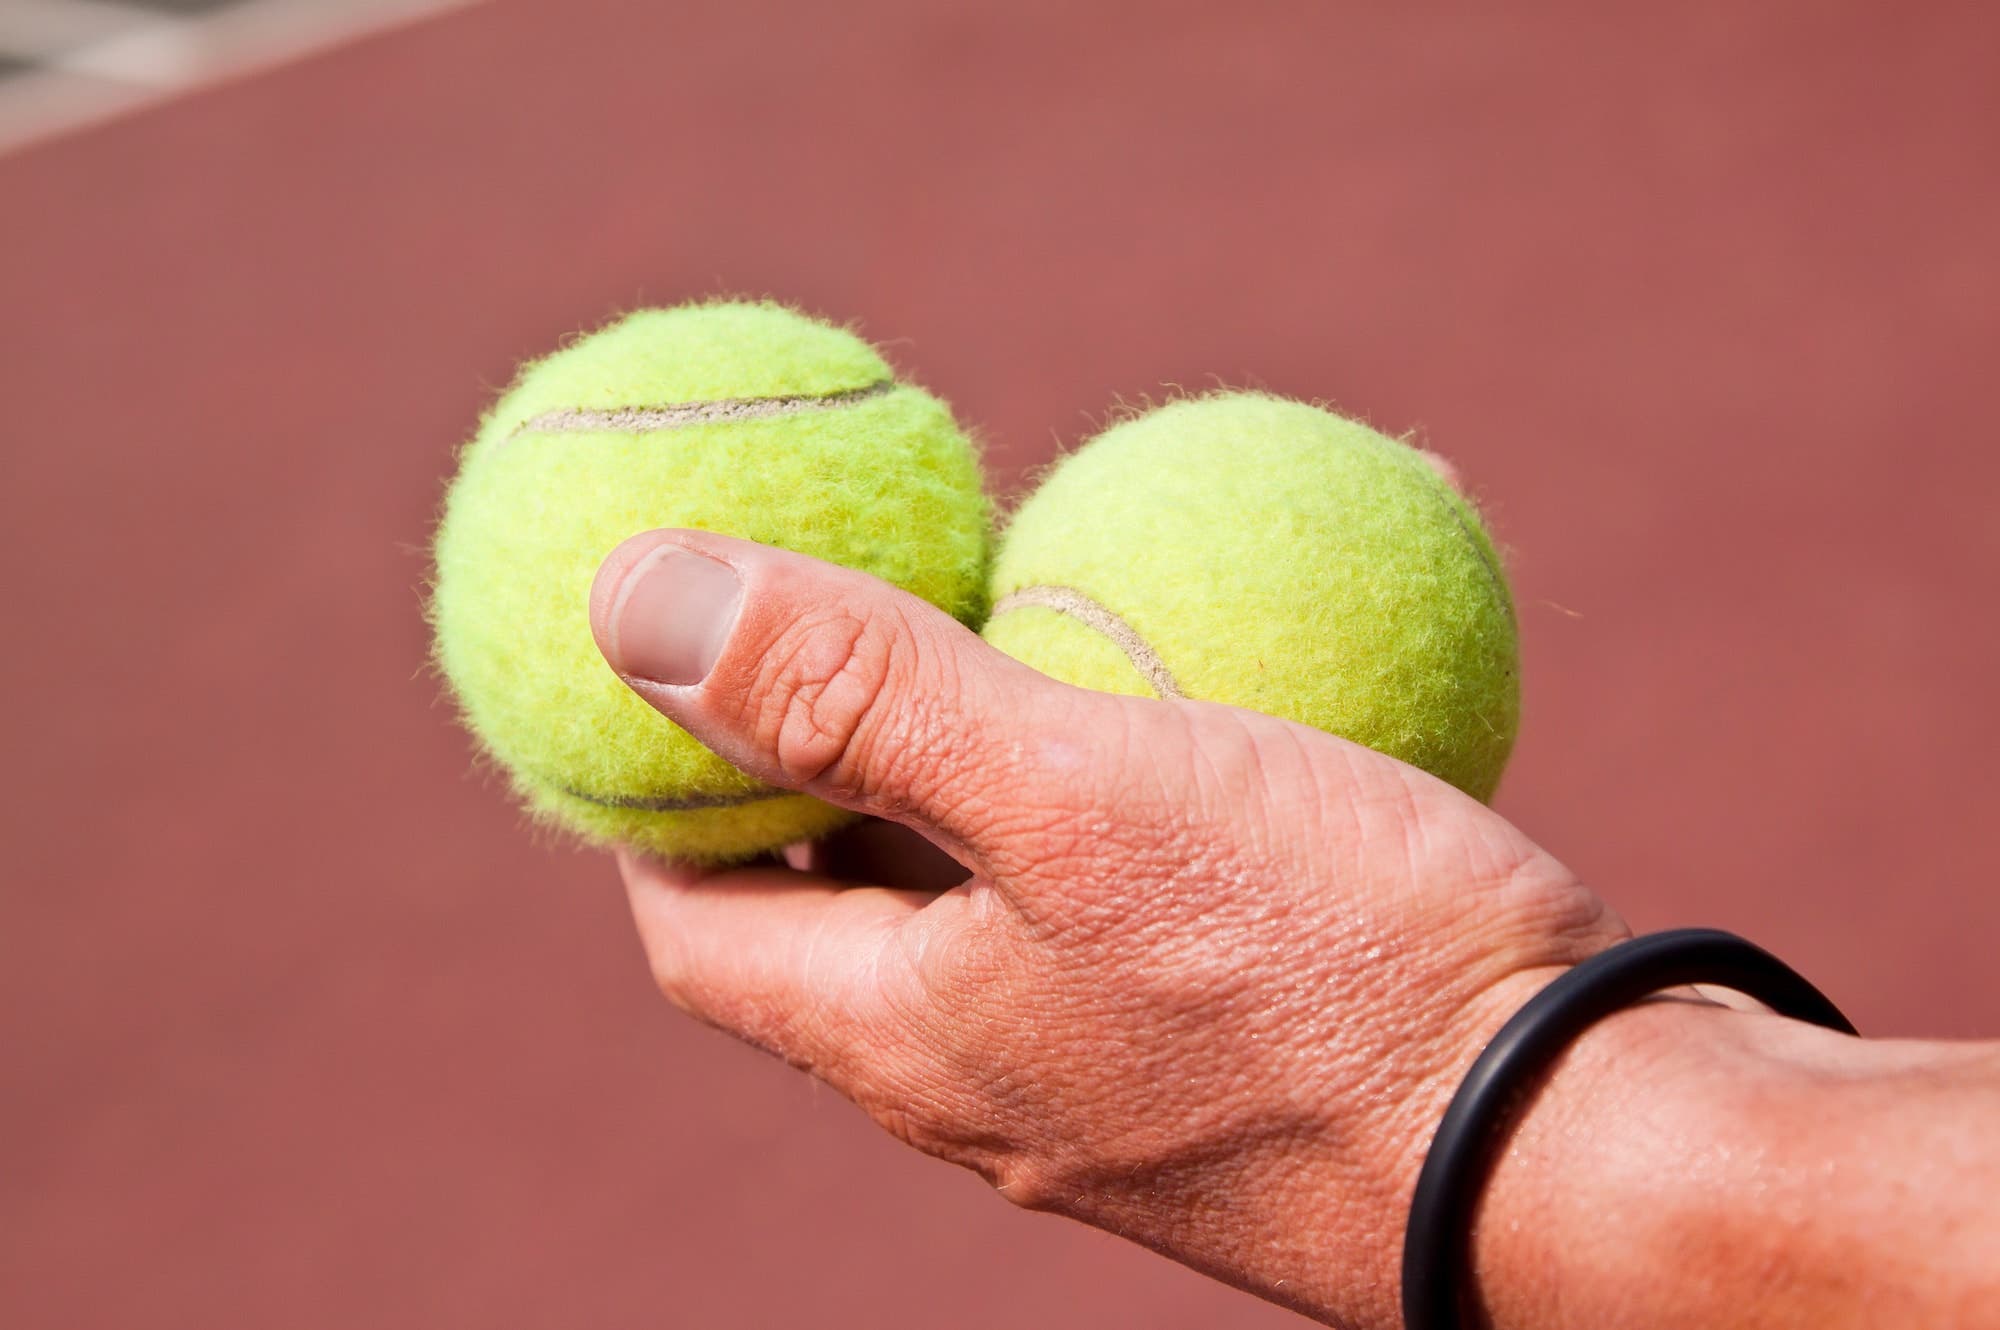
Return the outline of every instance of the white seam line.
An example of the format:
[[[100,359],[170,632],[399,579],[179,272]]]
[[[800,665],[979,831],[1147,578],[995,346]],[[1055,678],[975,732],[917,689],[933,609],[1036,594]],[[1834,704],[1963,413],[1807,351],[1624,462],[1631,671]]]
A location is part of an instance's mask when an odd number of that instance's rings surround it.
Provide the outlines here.
[[[894,380],[883,380],[863,386],[821,395],[800,395],[723,399],[652,406],[629,406],[603,409],[565,408],[540,413],[512,429],[503,443],[526,433],[632,433],[661,431],[708,423],[756,420],[844,407],[889,393],[898,386]]]
[[[1105,606],[1074,588],[1050,585],[1033,585],[1009,592],[994,605],[991,618],[995,619],[1017,608],[1035,606],[1074,618],[1104,636],[1122,651],[1133,666],[1162,699],[1177,699],[1185,696],[1170,670],[1156,652],[1131,625]]]
[[[597,796],[569,787],[559,787],[564,794],[601,807],[639,811],[676,812],[731,808],[786,796],[794,792],[781,789],[758,790],[737,794],[698,794],[683,796],[652,797],[642,796]]]

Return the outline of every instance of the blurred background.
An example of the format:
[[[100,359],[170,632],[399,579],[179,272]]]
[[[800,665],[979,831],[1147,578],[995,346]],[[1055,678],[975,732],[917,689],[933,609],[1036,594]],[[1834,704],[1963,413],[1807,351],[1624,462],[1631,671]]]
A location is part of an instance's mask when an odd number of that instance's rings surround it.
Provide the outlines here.
[[[6,594],[0,793],[0,1321],[10,1326],[1276,1326],[1297,1321],[1100,1234],[1004,1205],[979,1180],[901,1150],[836,1098],[657,1002],[605,858],[537,843],[479,775],[424,663],[425,542],[453,451],[518,360],[634,304],[768,292],[860,326],[979,430],[1006,491],[1116,401],[1222,381],[1329,399],[1457,460],[1510,548],[1525,636],[1525,734],[1498,806],[1647,929],[1694,922],[1738,929],[1799,965],[1873,1034],[2000,1035],[2000,850],[1994,839],[2000,548],[1992,385],[2000,335],[2000,11],[1979,3],[1533,3],[1471,11],[1337,3],[666,3],[584,0],[436,5],[0,2],[0,558]]]

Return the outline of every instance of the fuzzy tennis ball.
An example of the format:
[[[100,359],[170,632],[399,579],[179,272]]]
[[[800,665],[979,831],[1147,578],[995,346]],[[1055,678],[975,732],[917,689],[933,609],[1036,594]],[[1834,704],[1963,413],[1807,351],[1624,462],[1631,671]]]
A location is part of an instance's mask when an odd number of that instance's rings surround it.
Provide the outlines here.
[[[481,423],[448,493],[436,539],[431,611],[437,660],[471,729],[535,814],[595,842],[625,842],[672,858],[716,862],[738,859],[829,831],[846,816],[825,803],[755,783],[654,711],[615,677],[593,644],[587,595],[600,560],[627,536],[658,527],[696,528],[739,536],[869,571],[974,624],[983,614],[991,518],[974,449],[943,402],[897,378],[875,349],[852,334],[772,303],[710,303],[634,313],[526,367]]]
[[[1016,514],[1003,537],[991,584],[994,610],[983,635],[1003,651],[1057,678],[1110,693],[1203,699],[1238,705],[1341,735],[1425,769],[1483,801],[1491,796],[1513,743],[1518,717],[1517,644],[1511,599],[1496,553],[1474,510],[1412,449],[1360,424],[1309,405],[1260,394],[1229,393],[1176,402],[1116,425],[1061,462]]]

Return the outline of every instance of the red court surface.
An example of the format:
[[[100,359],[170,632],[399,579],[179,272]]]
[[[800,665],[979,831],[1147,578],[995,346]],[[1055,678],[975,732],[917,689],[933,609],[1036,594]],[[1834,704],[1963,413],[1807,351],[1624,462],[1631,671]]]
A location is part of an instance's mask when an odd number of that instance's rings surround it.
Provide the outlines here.
[[[1526,735],[1498,805],[1645,928],[1697,922],[1741,929],[1801,966],[1872,1032],[2000,1036],[2000,711],[1994,364],[2000,347],[2000,19],[1988,5],[1557,5],[1446,19],[1401,6],[1018,3],[990,10],[871,0],[843,6],[504,3],[465,11],[0,160],[0,555],[7,570],[0,1153],[0,1321],[10,1326],[1279,1326],[1293,1319],[1087,1229],[1009,1208],[972,1177],[904,1152],[839,1100],[657,1002],[604,858],[534,845],[478,776],[424,665],[424,542],[451,452],[516,359],[628,305],[724,291],[772,292],[863,326],[982,430],[1003,485],[1089,430],[1111,402],[1221,379],[1332,399],[1453,456],[1475,481],[1511,551],[1526,636]]]

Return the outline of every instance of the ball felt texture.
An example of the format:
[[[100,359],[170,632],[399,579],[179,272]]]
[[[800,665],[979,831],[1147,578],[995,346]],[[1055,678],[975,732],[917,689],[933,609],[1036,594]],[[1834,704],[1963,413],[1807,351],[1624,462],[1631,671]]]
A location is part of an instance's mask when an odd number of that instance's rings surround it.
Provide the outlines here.
[[[1143,696],[1182,696],[1237,705],[1341,735],[1424,769],[1482,800],[1492,795],[1515,737],[1519,706],[1516,632],[1511,597],[1494,547],[1474,510],[1411,447],[1315,406],[1252,392],[1184,399],[1115,425],[1060,462],[1010,521],[995,561],[986,639],[1048,675],[1094,689]]]
[[[898,380],[879,354],[861,338],[773,303],[725,302],[637,312],[524,368],[465,448],[437,530],[431,607],[436,659],[469,726],[535,815],[597,843],[623,842],[669,857],[710,863],[741,859],[834,829],[846,816],[824,802],[760,785],[723,761],[640,699],[613,674],[593,642],[587,598],[600,561],[626,537],[657,527],[695,528],[738,536],[867,570],[974,624],[983,616],[991,521],[976,452],[941,400]]]

